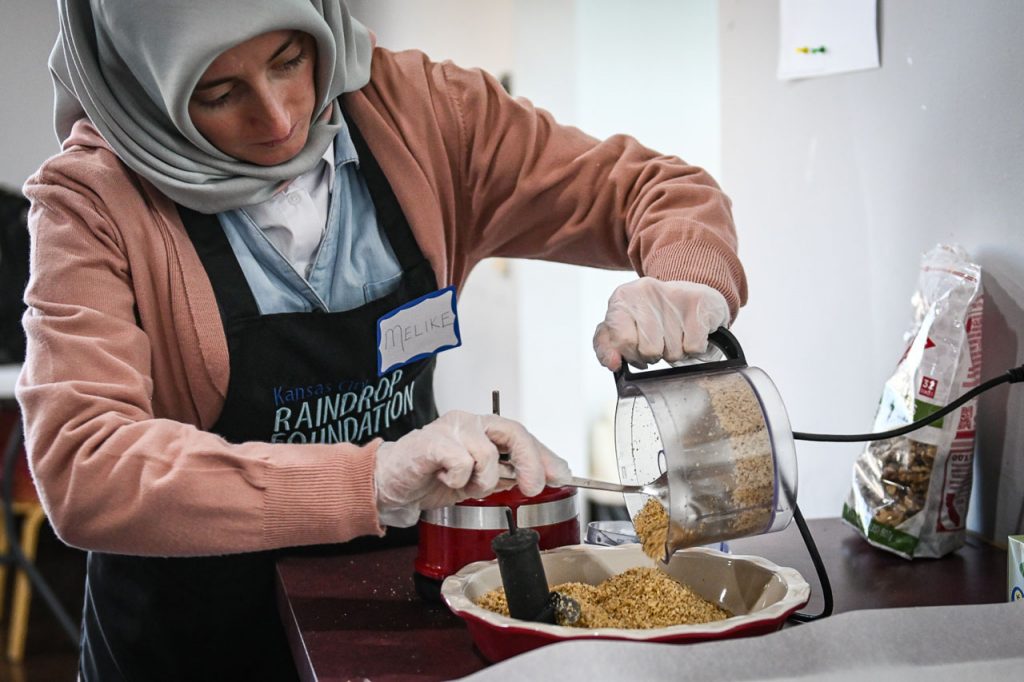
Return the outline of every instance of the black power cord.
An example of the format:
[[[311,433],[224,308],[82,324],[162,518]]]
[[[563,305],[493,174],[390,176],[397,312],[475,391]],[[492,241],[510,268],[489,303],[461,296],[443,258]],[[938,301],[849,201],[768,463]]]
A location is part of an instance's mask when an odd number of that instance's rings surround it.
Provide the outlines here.
[[[833,611],[833,596],[830,582],[822,559],[798,505],[794,504],[793,518],[804,541],[818,577],[822,592],[824,603],[822,611],[818,614],[794,613],[790,616],[789,620],[801,623],[809,622],[830,616]]]
[[[944,407],[925,417],[902,427],[886,431],[873,433],[840,435],[793,432],[792,437],[796,440],[826,442],[862,442],[889,439],[910,433],[939,419],[968,401],[989,390],[1004,383],[1015,383],[1024,381],[1024,365],[1009,370],[1004,374],[989,380],[972,389]]]
[[[979,395],[1003,383],[1016,383],[1024,381],[1024,365],[1009,370],[1004,374],[989,380],[972,389],[937,411],[906,426],[886,431],[873,433],[841,435],[793,432],[793,438],[797,440],[827,442],[860,442],[893,438],[912,432],[937,420]],[[823,592],[824,606],[820,614],[793,613],[788,620],[804,623],[827,617],[833,612],[833,597],[830,582],[822,560],[805,521],[798,507],[794,502],[793,518],[804,541],[818,577]]]

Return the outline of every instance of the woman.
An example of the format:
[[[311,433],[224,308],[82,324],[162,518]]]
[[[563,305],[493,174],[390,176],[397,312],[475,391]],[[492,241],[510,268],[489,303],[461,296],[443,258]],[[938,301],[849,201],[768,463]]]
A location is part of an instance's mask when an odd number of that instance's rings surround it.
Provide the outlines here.
[[[431,385],[434,356],[412,357],[396,368],[378,365],[379,319],[463,282],[476,262],[490,256],[542,258],[602,267],[632,267],[646,276],[615,291],[594,340],[599,361],[614,370],[624,359],[640,364],[703,350],[709,330],[727,323],[746,297],[727,200],[707,174],[620,136],[601,143],[504,94],[494,79],[410,52],[395,54],[372,46],[372,38],[338,0],[194,3],[187,0],[60,0],[61,33],[50,61],[57,93],[56,128],[64,149],[26,182],[34,247],[25,321],[29,349],[18,389],[34,475],[52,524],[64,542],[89,550],[81,667],[83,680],[289,679],[295,676],[273,602],[272,569],[276,549],[347,541],[414,524],[420,511],[491,493],[498,485],[498,450],[510,452],[524,494],[566,482],[569,468],[516,422],[488,415],[436,414]]]

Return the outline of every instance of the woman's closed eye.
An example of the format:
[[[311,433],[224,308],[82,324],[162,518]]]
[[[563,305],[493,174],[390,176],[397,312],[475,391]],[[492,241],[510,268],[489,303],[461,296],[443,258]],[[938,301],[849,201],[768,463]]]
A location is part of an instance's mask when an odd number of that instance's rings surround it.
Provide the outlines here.
[[[226,105],[230,100],[235,92],[236,88],[232,87],[212,99],[195,97],[194,99],[195,103],[204,108],[209,109],[215,109]]]
[[[276,69],[280,71],[289,71],[293,70],[302,64],[308,58],[308,54],[305,48],[300,46],[296,55],[287,59],[276,66]]]

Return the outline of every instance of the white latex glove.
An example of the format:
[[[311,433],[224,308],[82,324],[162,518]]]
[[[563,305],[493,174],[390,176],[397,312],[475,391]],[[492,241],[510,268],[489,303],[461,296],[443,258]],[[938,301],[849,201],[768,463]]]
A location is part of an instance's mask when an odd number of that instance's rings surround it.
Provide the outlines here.
[[[663,282],[651,277],[644,277],[617,287],[609,299],[606,317],[597,327],[592,341],[599,363],[614,371],[621,367],[623,360],[641,369],[660,360],[676,362],[687,356],[707,352],[708,334],[721,326],[727,326],[730,321],[730,312],[724,296],[714,288],[698,283],[677,281]]]
[[[452,410],[421,429],[414,430],[396,441],[382,443],[377,450],[375,473],[378,512],[384,525],[411,526],[417,521],[421,509],[433,509],[451,505],[468,498],[484,497],[499,487],[499,451],[509,453],[511,465],[515,468],[516,483],[525,496],[538,495],[546,485],[565,485],[571,476],[568,464],[549,450],[517,422],[494,415],[476,415]]]

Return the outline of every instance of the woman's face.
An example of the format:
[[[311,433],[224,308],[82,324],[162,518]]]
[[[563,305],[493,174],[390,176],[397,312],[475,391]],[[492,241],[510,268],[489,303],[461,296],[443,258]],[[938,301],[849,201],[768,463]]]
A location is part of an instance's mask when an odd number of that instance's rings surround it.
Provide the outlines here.
[[[263,166],[275,165],[290,160],[302,150],[306,141],[315,103],[314,77],[316,52],[315,41],[310,35],[298,31],[282,30],[255,37],[220,54],[202,75],[190,99],[188,109],[193,124],[206,139],[221,151],[240,160]]]

